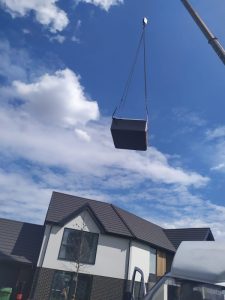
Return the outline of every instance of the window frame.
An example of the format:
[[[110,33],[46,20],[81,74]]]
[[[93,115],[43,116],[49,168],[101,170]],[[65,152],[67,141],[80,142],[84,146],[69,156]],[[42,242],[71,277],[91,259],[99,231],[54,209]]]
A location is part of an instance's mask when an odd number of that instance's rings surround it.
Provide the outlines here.
[[[92,262],[88,262],[84,261],[81,259],[79,262],[79,263],[87,265],[95,265],[97,253],[98,242],[99,240],[99,235],[98,233],[90,232],[88,231],[71,228],[64,227],[63,233],[59,250],[58,255],[58,260],[71,262],[74,263],[75,263],[79,260],[73,259],[75,260],[68,258],[64,258],[60,257],[60,254],[62,246],[65,246],[65,248],[68,244],[63,243],[63,241],[64,235],[66,230],[71,231],[78,232],[82,234],[82,232],[86,234],[96,235],[94,236],[98,237],[96,239],[96,243],[94,249],[93,248],[94,254],[93,260]]]
[[[51,286],[49,294],[48,299],[51,300],[52,296],[52,293],[54,282],[55,277],[57,273],[65,273],[62,275],[69,275],[70,277],[70,285],[71,283],[73,275],[74,277],[75,272],[73,272],[62,270],[55,270],[52,279]],[[83,273],[79,273],[78,280],[78,286],[79,284],[79,278],[84,277],[82,278],[87,277],[89,281],[88,294],[88,298],[85,298],[85,300],[90,300],[91,298],[93,283],[93,275]],[[70,290],[71,288],[69,285],[69,295],[71,292]]]

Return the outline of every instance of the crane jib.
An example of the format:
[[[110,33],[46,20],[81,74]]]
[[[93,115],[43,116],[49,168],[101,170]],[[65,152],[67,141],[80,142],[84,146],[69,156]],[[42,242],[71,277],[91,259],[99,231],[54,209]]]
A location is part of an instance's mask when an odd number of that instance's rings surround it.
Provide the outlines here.
[[[181,0],[181,1],[192,17],[206,38],[207,38],[208,42],[212,47],[224,64],[225,64],[225,51],[223,47],[215,36],[213,35],[204,22],[193,8],[189,2],[187,1],[189,0]]]

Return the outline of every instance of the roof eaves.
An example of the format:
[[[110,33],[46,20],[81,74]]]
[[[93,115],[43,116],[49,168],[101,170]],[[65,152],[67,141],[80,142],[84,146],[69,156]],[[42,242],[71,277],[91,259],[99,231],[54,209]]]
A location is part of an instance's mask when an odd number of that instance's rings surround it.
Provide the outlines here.
[[[50,223],[54,223],[53,222],[49,222],[47,219],[49,212],[51,204],[51,203],[53,200],[54,194],[58,193],[55,191],[53,191],[51,197],[48,207],[45,217],[44,224]]]
[[[212,232],[210,228],[208,228],[208,231],[205,238],[206,242],[207,241],[209,237],[211,239],[209,240],[215,241],[215,239]]]

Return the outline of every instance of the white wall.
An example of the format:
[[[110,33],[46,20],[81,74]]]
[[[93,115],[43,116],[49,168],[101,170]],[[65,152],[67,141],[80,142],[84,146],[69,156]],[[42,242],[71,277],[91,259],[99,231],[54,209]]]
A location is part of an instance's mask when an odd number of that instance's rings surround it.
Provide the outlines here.
[[[85,265],[81,266],[80,272],[89,274],[112,277],[116,278],[125,279],[126,257],[129,246],[129,241],[125,239],[103,234],[101,235],[98,227],[93,220],[90,215],[86,210],[78,216],[73,220],[66,224],[64,228],[57,227],[58,226],[53,226],[50,233],[50,227],[48,226],[46,227],[45,234],[42,247],[41,252],[38,263],[38,266],[55,269],[70,271],[75,271],[75,263],[68,262],[66,261],[58,260],[58,256],[61,244],[64,229],[65,228],[80,229],[85,222],[85,231],[91,231],[89,232],[99,233],[99,237],[95,265]],[[45,248],[47,239],[48,240],[47,248],[45,254]],[[49,240],[48,239],[49,233],[50,235]]]
[[[141,269],[143,271],[144,275],[145,282],[147,282],[149,276],[150,268],[150,247],[141,243],[133,241],[132,241],[131,245],[130,254],[129,274],[129,276],[128,277],[130,281],[132,278],[133,272],[135,267],[137,267]],[[135,279],[138,280],[139,278]]]

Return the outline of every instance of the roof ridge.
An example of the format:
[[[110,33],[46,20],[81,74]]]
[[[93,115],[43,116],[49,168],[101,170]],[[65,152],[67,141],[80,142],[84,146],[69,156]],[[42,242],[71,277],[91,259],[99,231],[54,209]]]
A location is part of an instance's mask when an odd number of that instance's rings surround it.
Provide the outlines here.
[[[79,198],[85,200],[96,202],[98,202],[109,205],[110,207],[110,203],[104,201],[93,199],[88,198],[80,196],[76,196],[71,194],[63,193],[64,192],[53,191],[52,194],[53,196],[53,193],[57,194],[61,194],[67,196],[73,197],[75,198]],[[51,200],[50,201],[51,203]]]
[[[37,224],[24,221],[22,221],[10,219],[0,217],[0,221],[3,220],[13,222],[24,224],[35,225],[35,226],[39,226],[43,227],[45,225],[43,224]]]
[[[184,228],[165,228],[163,229],[167,231],[170,230],[184,230],[199,229],[210,229],[210,227],[186,227]]]
[[[159,227],[161,229],[165,229],[159,225],[154,223],[150,221],[145,219],[146,218],[143,218],[129,211],[123,209],[123,208],[117,207],[122,210],[126,213],[128,213],[136,217],[137,218],[138,218],[155,226]]]
[[[123,223],[127,228],[131,234],[132,236],[136,238],[135,234],[133,232],[125,221],[119,213],[117,209],[117,207],[112,204],[111,205],[111,206],[115,212],[116,213]]]
[[[172,247],[173,249],[174,247],[174,246],[167,236],[164,232],[162,227],[145,219],[138,216],[134,214],[119,207],[115,206],[111,204],[116,212],[117,212],[117,214],[129,230],[134,237],[135,238],[139,239],[140,241],[141,239],[137,237],[136,236],[130,228],[122,217],[117,209],[119,209],[125,212],[126,213],[130,214],[141,220],[142,222],[144,221],[148,223],[149,224],[153,225],[161,230],[162,230],[162,232],[168,242]],[[152,243],[152,245],[156,245],[154,244]],[[159,245],[158,247],[160,247]]]

